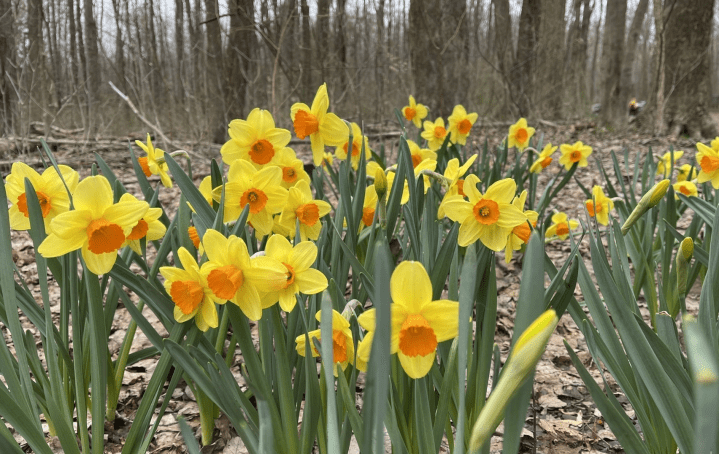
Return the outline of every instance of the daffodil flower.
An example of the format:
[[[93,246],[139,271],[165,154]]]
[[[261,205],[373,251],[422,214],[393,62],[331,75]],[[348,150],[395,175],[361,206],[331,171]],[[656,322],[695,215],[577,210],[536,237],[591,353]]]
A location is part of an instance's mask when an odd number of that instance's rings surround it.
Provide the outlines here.
[[[537,225],[538,213],[535,211],[530,210],[524,211],[524,206],[526,202],[527,192],[525,189],[520,195],[514,198],[511,205],[513,205],[523,212],[529,222],[532,226],[532,229],[527,222],[522,223],[514,227],[508,235],[505,250],[505,262],[509,264],[513,256],[513,251],[521,249],[522,246],[528,243],[533,227]]]
[[[702,143],[697,143],[696,145],[698,150],[696,157],[700,167],[700,171],[697,177],[697,182],[702,183],[710,181],[714,189],[719,189],[719,152],[712,145],[712,148],[708,147]],[[711,144],[714,145],[714,140]]]
[[[289,189],[289,196],[277,223],[287,230],[289,238],[295,238],[296,221],[299,221],[300,234],[303,241],[310,239],[316,241],[319,237],[322,224],[319,219],[331,212],[331,206],[327,201],[313,199],[309,184],[305,181],[301,179],[296,186]]]
[[[412,122],[417,128],[421,128],[422,124],[422,120],[427,117],[429,108],[422,104],[416,103],[415,98],[411,95],[409,95],[409,105],[402,108],[402,112],[404,116],[407,120]]]
[[[587,158],[592,152],[592,148],[583,144],[581,141],[576,141],[573,145],[563,144],[560,148],[562,155],[559,160],[560,164],[565,166],[565,170],[569,170],[575,163],[578,163],[578,167],[585,167],[589,164]]]
[[[429,177],[422,172],[425,171],[434,172],[437,165],[437,161],[433,159],[428,158],[424,160],[414,168],[415,179],[422,177],[424,180],[424,193],[426,194],[431,184]],[[403,205],[407,203],[410,195],[408,182],[405,178],[400,204]],[[387,186],[387,192],[390,193],[396,176],[395,172],[391,171],[386,172]]]
[[[549,142],[540,153],[538,157],[534,162],[530,168],[530,173],[539,173],[548,166],[549,166],[554,159],[550,156],[557,150],[558,146],[553,146]]]
[[[260,290],[269,290],[262,298],[262,307],[268,307],[278,301],[283,311],[291,312],[296,304],[296,294],[301,293],[309,295],[320,293],[327,288],[328,284],[326,276],[318,270],[311,268],[317,257],[317,246],[310,241],[302,241],[293,247],[284,236],[275,234],[270,237],[265,248],[265,256],[256,258],[258,265],[266,265],[265,262],[270,259],[279,261],[282,265],[285,278],[281,285],[276,286],[271,283]]]
[[[415,142],[411,140],[406,140],[410,151],[413,167],[416,168],[420,163],[426,159],[431,159],[436,161],[437,157],[437,153],[429,149],[421,149],[419,145]]]
[[[304,163],[296,157],[295,151],[288,147],[278,151],[274,164],[282,169],[282,180],[281,184],[285,189],[289,189],[294,186],[300,181],[304,181],[309,184],[311,181],[309,176],[304,169]]]
[[[694,196],[698,196],[698,188],[693,182],[689,181],[681,181],[674,184],[673,188],[675,192],[675,199],[679,199],[677,194],[681,193],[689,197]]]
[[[221,147],[221,154],[225,163],[231,165],[238,159],[246,160],[254,164],[257,168],[261,168],[271,163],[278,152],[287,146],[291,138],[290,131],[276,127],[273,117],[269,111],[256,108],[251,111],[246,120],[237,119],[230,122],[228,132],[230,140]]]
[[[433,151],[440,149],[443,144],[448,133],[445,127],[445,123],[443,118],[439,117],[434,122],[426,121],[422,124],[424,129],[421,134],[422,139],[427,140],[429,149]]]
[[[442,219],[446,216],[445,211],[445,202],[452,196],[460,195],[465,198],[465,194],[463,190],[464,182],[463,177],[478,157],[478,155],[474,153],[464,164],[460,166],[458,158],[454,158],[449,161],[445,169],[444,176],[447,182],[448,186],[447,190],[438,208],[438,219]]]
[[[296,103],[291,106],[291,117],[296,135],[301,140],[309,135],[312,149],[314,165],[321,166],[325,152],[324,146],[340,146],[347,141],[349,131],[346,124],[334,113],[327,113],[329,106],[329,101],[326,84],[322,84],[319,88],[312,103],[312,108],[303,103]]]
[[[460,246],[467,246],[479,240],[491,250],[498,251],[505,249],[508,235],[516,227],[527,221],[527,217],[521,210],[511,203],[516,190],[516,184],[514,180],[509,178],[498,181],[492,184],[483,196],[476,187],[479,180],[475,175],[468,175],[462,188],[470,201],[465,201],[463,197],[459,195],[449,197],[445,202],[445,208],[446,216],[452,220],[461,223],[458,240]]]
[[[172,181],[168,173],[169,170],[167,164],[164,159],[164,151],[153,146],[150,135],[148,132],[147,137],[147,145],[143,144],[141,141],[137,140],[134,142],[148,155],[138,158],[138,161],[145,175],[148,177],[152,175],[159,175],[162,183],[166,187],[172,187]]]
[[[95,274],[104,274],[110,271],[117,257],[117,251],[123,246],[128,235],[147,212],[149,206],[146,202],[125,200],[114,204],[112,191],[109,181],[103,176],[91,176],[78,183],[73,199],[74,210],[59,214],[50,224],[50,233],[39,247],[38,252],[45,257],[57,257],[80,248],[84,260],[89,270]]]
[[[521,118],[509,128],[508,141],[507,147],[510,148],[515,147],[521,151],[523,151],[529,144],[531,138],[535,132],[535,128],[529,127],[525,118]]]
[[[370,185],[365,190],[365,196],[363,206],[362,219],[360,223],[359,230],[361,231],[364,227],[368,227],[372,226],[378,201],[378,196],[374,185]],[[388,189],[391,184],[388,176]],[[407,198],[409,197],[409,193],[407,193]]]
[[[697,178],[698,172],[696,166],[689,164],[685,164],[680,166],[678,170],[677,177],[677,181],[680,182],[689,180],[693,180]]]
[[[79,177],[77,172],[65,165],[58,166],[62,175],[61,179],[54,167],[49,167],[40,174],[26,164],[18,162],[12,164],[11,173],[7,176],[5,186],[7,199],[13,204],[8,210],[11,228],[17,230],[26,230],[31,229],[25,189],[25,178],[29,180],[36,192],[44,221],[45,229],[49,229],[50,223],[56,216],[69,210],[70,206],[70,200],[67,189],[72,193],[78,185]],[[66,187],[61,180],[65,181]]]
[[[553,214],[551,219],[552,223],[548,228],[546,232],[546,237],[550,238],[555,236],[563,240],[567,239],[571,230],[576,229],[579,225],[579,221],[575,219],[568,219],[567,213],[561,212]]]
[[[208,285],[206,276],[201,271],[194,257],[182,246],[178,251],[178,258],[183,268],[171,267],[160,267],[160,273],[165,279],[164,286],[175,305],[173,314],[176,321],[183,323],[193,318],[198,328],[204,332],[210,327],[214,328],[218,326],[218,317],[215,303],[224,304],[226,301],[215,296]]]
[[[592,189],[592,193],[593,199],[590,199],[585,202],[586,208],[591,217],[596,217],[597,221],[602,225],[608,225],[609,221],[609,213],[614,207],[614,202],[606,196],[600,186],[594,186]]]
[[[664,178],[668,178],[672,171],[672,153],[667,151],[657,163],[657,175],[661,175]],[[676,163],[683,155],[685,151],[678,150],[673,152],[674,162]]]
[[[356,170],[358,167],[361,156],[362,147],[364,146],[364,150],[366,160],[371,159],[371,151],[369,147],[368,138],[363,136],[359,126],[355,122],[351,123],[352,133],[352,144],[350,150],[349,141],[349,135],[347,135],[343,143],[337,146],[335,153],[335,158],[342,160],[348,159],[348,153],[352,155],[350,156],[352,168]]]
[[[339,364],[344,371],[350,362],[354,360],[354,344],[349,322],[338,312],[333,309],[332,316],[333,364]],[[313,339],[321,340],[321,330],[317,329],[307,333],[307,337],[303,334],[296,337],[295,341],[298,354],[304,357],[306,353],[306,346],[307,338],[310,339],[311,352],[313,357],[318,357],[319,353],[314,344]],[[316,315],[316,319],[321,322],[321,310]],[[333,372],[336,377],[337,370],[333,367]]]
[[[218,301],[230,301],[238,306],[250,320],[256,321],[262,317],[262,307],[258,287],[263,288],[269,287],[276,288],[286,282],[285,269],[279,262],[265,259],[259,262],[255,259],[251,259],[246,245],[243,239],[233,235],[227,238],[217,231],[209,228],[204,234],[203,241],[208,260],[201,268],[201,273],[206,279],[207,285]]]
[[[467,113],[465,109],[462,105],[456,105],[453,110],[452,114],[448,117],[449,127],[449,132],[451,135],[451,142],[465,145],[468,136],[472,128],[478,117],[478,113]]]
[[[164,237],[166,230],[165,226],[159,219],[163,213],[162,208],[149,208],[146,213],[135,225],[127,236],[123,246],[128,246],[139,255],[142,255],[140,244],[140,240],[144,238],[148,241],[158,240]],[[121,196],[120,202],[136,202],[139,200],[132,195],[127,193]]]

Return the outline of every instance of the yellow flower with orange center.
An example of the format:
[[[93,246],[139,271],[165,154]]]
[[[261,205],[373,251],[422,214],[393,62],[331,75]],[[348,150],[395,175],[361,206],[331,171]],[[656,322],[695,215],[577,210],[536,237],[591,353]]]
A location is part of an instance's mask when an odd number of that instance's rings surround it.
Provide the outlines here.
[[[580,140],[571,145],[565,144],[561,145],[560,150],[562,155],[559,160],[560,164],[565,166],[565,170],[569,170],[575,163],[578,163],[578,167],[585,167],[589,164],[587,158],[592,152],[592,148],[583,144]]]
[[[130,233],[126,236],[126,240],[123,246],[128,246],[139,255],[142,255],[140,241],[143,237],[148,241],[154,241],[163,238],[166,232],[166,227],[159,219],[163,213],[162,208],[149,208],[144,216],[139,220]],[[120,197],[120,202],[138,202],[137,198],[127,192]]]
[[[463,186],[463,191],[468,198],[468,202],[460,195],[451,196],[445,202],[445,208],[446,216],[452,220],[461,223],[458,240],[460,246],[467,246],[479,240],[491,250],[498,251],[505,249],[507,238],[514,228],[526,222],[528,217],[521,210],[511,203],[516,191],[516,184],[514,180],[509,178],[498,181],[492,184],[483,196],[476,187],[479,180],[476,176],[471,174],[467,177]]]
[[[567,239],[571,230],[576,229],[580,225],[578,220],[574,219],[568,219],[567,213],[559,212],[553,215],[551,219],[553,223],[548,228],[546,232],[546,237],[549,238],[556,236],[563,240]]]
[[[409,377],[416,379],[426,376],[435,360],[438,343],[455,338],[458,333],[459,311],[459,302],[447,300],[432,300],[433,289],[427,272],[421,262],[411,261],[403,261],[397,267],[390,278],[390,289],[393,302],[391,306],[391,354],[397,353],[401,365]],[[376,309],[370,309],[359,316],[358,321],[368,332],[364,342],[370,342],[363,349],[360,359],[368,362],[372,336],[376,326]]]
[[[419,145],[415,142],[411,140],[407,140],[411,156],[413,167],[416,168],[420,163],[426,159],[431,159],[436,161],[437,157],[437,153],[429,149],[421,149]]]
[[[550,165],[553,160],[554,159],[550,156],[557,150],[558,146],[552,146],[551,143],[548,143],[541,152],[530,168],[530,173],[539,173],[548,166]]]
[[[311,108],[303,103],[296,103],[291,106],[291,117],[296,135],[300,140],[308,136],[310,137],[314,166],[321,166],[325,151],[324,146],[340,146],[347,141],[348,131],[347,125],[334,113],[327,113],[329,106],[329,99],[326,84],[322,84],[315,95]]]
[[[359,227],[359,231],[363,230],[366,227],[372,226],[378,201],[379,201],[375,186],[370,184],[365,190],[365,196],[363,206],[362,218]],[[390,183],[388,177],[388,195],[389,193]]]
[[[523,151],[529,144],[531,138],[535,132],[535,128],[529,127],[525,118],[520,118],[517,123],[513,124],[509,129],[507,148],[515,147],[521,151]]]
[[[593,198],[586,201],[585,205],[588,212],[591,217],[595,217],[599,223],[606,226],[609,222],[609,213],[614,207],[614,202],[604,194],[604,192],[600,186],[594,186],[592,189],[592,194]]]
[[[257,265],[264,265],[267,260],[275,260],[281,263],[285,279],[280,285],[269,283],[259,290],[267,293],[261,297],[263,309],[279,301],[280,307],[286,312],[291,312],[296,304],[296,293],[302,293],[308,295],[320,293],[327,288],[328,284],[326,276],[318,270],[311,268],[317,257],[317,246],[310,241],[302,241],[293,247],[284,236],[275,234],[270,237],[265,248],[265,257],[256,257]]]
[[[248,161],[239,159],[232,164],[228,172],[228,180],[225,186],[225,193],[224,222],[230,222],[238,219],[245,206],[249,205],[248,221],[261,237],[272,232],[273,222],[272,215],[280,212],[285,204],[289,192],[281,186],[282,176],[282,170],[276,166],[271,166],[258,170]],[[219,202],[221,198],[221,186],[212,191],[214,199]]]
[[[660,159],[657,164],[657,175],[662,175],[664,178],[668,178],[672,171],[672,152],[667,152]],[[678,150],[673,152],[674,163],[680,159],[683,155],[685,151]]]
[[[427,117],[429,108],[422,104],[416,103],[415,98],[411,95],[409,95],[409,104],[401,109],[404,116],[407,120],[412,122],[417,128],[421,128],[422,124],[422,120]]]
[[[286,205],[283,209],[278,222],[287,232],[291,239],[295,237],[296,231],[296,222],[299,221],[299,228],[302,241],[309,239],[316,241],[319,237],[322,225],[320,218],[328,214],[331,210],[331,206],[327,201],[313,199],[312,193],[308,183],[302,179],[296,186],[289,189],[289,194]]]
[[[347,135],[343,143],[336,148],[335,153],[335,158],[342,160],[348,159],[348,154],[350,155],[351,163],[353,169],[357,170],[361,156],[362,149],[364,145],[365,160],[369,160],[371,157],[371,152],[367,137],[363,136],[359,126],[355,122],[351,123],[352,139],[351,149],[349,142],[349,136]]]
[[[160,268],[160,273],[165,278],[164,287],[175,305],[173,314],[176,321],[183,323],[195,317],[196,324],[201,331],[206,331],[210,327],[214,328],[218,326],[218,318],[215,303],[222,304],[226,301],[215,297],[208,285],[206,276],[201,271],[194,257],[182,246],[178,251],[178,258],[183,268],[166,266]]]
[[[418,178],[424,178],[424,193],[426,194],[432,183],[427,175],[422,174],[422,170],[428,170],[432,172],[437,168],[437,162],[433,159],[428,158],[418,164],[414,169],[414,176],[415,180]],[[404,186],[402,189],[402,197],[399,203],[403,205],[409,202],[409,184],[405,178],[404,181]],[[394,183],[395,173],[390,170],[387,174],[387,194],[391,193]]]
[[[443,175],[447,181],[447,190],[438,208],[438,219],[442,219],[446,216],[445,211],[445,203],[450,197],[458,195],[465,197],[465,194],[463,190],[465,180],[462,179],[479,155],[473,154],[466,162],[460,166],[459,160],[456,158],[451,159],[447,164]]]
[[[228,132],[231,139],[221,147],[221,154],[225,163],[231,165],[237,160],[242,159],[253,163],[257,168],[261,168],[271,163],[279,151],[287,146],[291,138],[290,131],[276,127],[273,117],[269,111],[256,108],[251,111],[246,120],[237,119],[230,122]]]
[[[138,158],[138,160],[146,176],[155,175],[159,175],[162,183],[165,187],[172,187],[172,181],[168,173],[169,170],[167,164],[164,159],[164,151],[153,146],[150,135],[148,132],[147,137],[147,145],[138,140],[135,141],[136,145],[138,146],[146,152],[147,156]]]
[[[474,123],[477,121],[478,115],[477,113],[467,113],[465,109],[462,105],[456,105],[453,110],[452,114],[448,117],[449,125],[449,132],[451,135],[451,142],[465,145],[468,136]]]
[[[674,184],[673,188],[675,192],[675,199],[679,199],[679,196],[677,194],[681,193],[688,197],[694,196],[698,196],[698,188],[693,182],[684,180],[686,181],[681,181]]]
[[[289,189],[294,186],[300,181],[311,182],[310,178],[306,171],[305,171],[303,162],[296,157],[295,151],[288,147],[287,147],[279,151],[274,162],[275,165],[281,168],[282,172],[282,180],[281,184],[283,188]]]
[[[354,344],[349,322],[339,312],[332,310],[332,324],[333,364],[340,364],[342,369],[345,370],[350,362],[354,361]],[[307,333],[307,337],[303,334],[296,337],[296,350],[299,355],[304,357],[306,353],[307,340],[309,337],[312,357],[319,357],[319,352],[315,347],[313,339],[321,340],[321,328]],[[321,322],[321,310],[316,315],[316,319]],[[333,367],[333,372],[336,377],[337,374],[336,367]]]
[[[206,279],[208,286],[217,300],[230,301],[238,306],[250,320],[256,321],[262,317],[262,306],[258,288],[277,287],[284,284],[286,278],[284,269],[279,262],[265,259],[258,262],[257,258],[251,258],[244,240],[233,235],[227,238],[217,231],[209,228],[205,233],[203,239],[208,260],[201,268],[201,273]]]
[[[95,274],[104,274],[110,271],[117,257],[117,252],[125,243],[127,236],[131,234],[133,229],[148,211],[149,206],[146,202],[126,200],[113,204],[113,194],[109,181],[103,176],[91,176],[78,183],[73,198],[74,210],[61,213],[53,219],[50,225],[50,233],[39,247],[38,252],[45,257],[57,257],[81,248],[81,254],[89,270]]]
[[[696,167],[690,164],[685,164],[680,166],[677,173],[677,181],[679,182],[688,180],[692,180],[696,179],[698,175],[698,171]]]
[[[421,134],[421,137],[427,141],[429,149],[433,151],[440,149],[443,144],[448,133],[447,129],[445,127],[445,123],[443,118],[439,117],[434,122],[426,121],[422,124],[424,129]]]
[[[49,230],[50,222],[58,215],[69,210],[70,206],[70,197],[67,191],[74,192],[79,180],[78,173],[69,167],[64,165],[58,166],[62,176],[62,180],[53,166],[49,167],[40,174],[26,164],[16,161],[12,166],[10,174],[6,178],[5,188],[7,198],[12,204],[8,210],[11,228],[17,230],[26,230],[31,229],[25,189],[25,178],[29,180],[36,193],[44,221],[45,229]]]
[[[711,148],[701,143],[696,144],[698,150],[696,157],[698,164],[699,162],[700,171],[697,177],[697,182],[702,183],[710,181],[714,189],[719,189],[719,151],[715,150],[714,147]],[[714,145],[714,140],[711,144]]]
[[[527,244],[531,235],[532,230],[536,225],[538,217],[538,213],[531,210],[524,211],[524,206],[526,202],[527,192],[525,189],[520,195],[515,197],[511,204],[517,207],[526,217],[528,222],[524,222],[514,227],[508,235],[505,250],[505,262],[509,264],[513,256],[513,251],[521,249],[523,245]]]

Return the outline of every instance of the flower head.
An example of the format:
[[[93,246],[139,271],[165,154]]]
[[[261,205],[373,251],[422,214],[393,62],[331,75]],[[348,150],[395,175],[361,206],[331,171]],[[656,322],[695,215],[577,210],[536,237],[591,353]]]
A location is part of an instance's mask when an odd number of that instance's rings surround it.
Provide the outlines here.
[[[136,145],[143,149],[146,152],[147,156],[138,158],[138,161],[146,176],[155,175],[159,175],[162,183],[166,187],[172,187],[172,182],[168,173],[168,166],[164,159],[164,151],[153,146],[150,135],[148,132],[147,137],[147,145],[144,144],[138,140],[135,141]]]
[[[415,99],[411,94],[409,97],[409,105],[402,108],[402,112],[405,118],[410,121],[419,129],[422,125],[422,120],[427,117],[428,113],[428,108],[422,104],[416,103]]]
[[[251,111],[246,120],[236,119],[229,124],[228,133],[231,139],[221,147],[221,154],[225,163],[231,165],[239,158],[250,162],[260,169],[273,162],[276,154],[288,144],[291,138],[291,133],[287,129],[276,128],[271,112],[256,108]]]
[[[681,181],[674,184],[673,188],[675,192],[675,199],[679,199],[678,193],[681,193],[689,197],[694,196],[698,196],[698,188],[693,182],[684,180],[686,181]]]
[[[590,199],[585,202],[586,208],[591,217],[595,217],[599,223],[606,226],[609,222],[609,213],[614,207],[614,202],[606,196],[600,186],[594,186],[592,189],[592,193],[593,199]]]
[[[576,163],[578,163],[578,167],[585,167],[589,164],[587,158],[592,152],[592,148],[583,144],[581,141],[576,141],[573,145],[563,144],[560,148],[562,155],[559,160],[560,164],[564,165],[566,170],[568,170]]]
[[[563,240],[567,239],[571,230],[576,229],[579,225],[579,221],[575,219],[568,219],[567,213],[559,212],[553,215],[551,219],[552,223],[546,232],[546,237],[549,238],[556,236]]]
[[[445,211],[445,203],[450,197],[458,195],[465,197],[465,194],[463,190],[465,180],[461,178],[464,176],[475,161],[479,155],[473,154],[464,164],[460,165],[459,160],[456,158],[451,159],[447,164],[444,172],[444,176],[448,183],[448,187],[443,199],[438,208],[438,219],[442,219],[446,216]]]
[[[58,215],[69,210],[70,206],[70,199],[67,191],[73,192],[77,186],[79,178],[78,173],[69,167],[64,165],[58,166],[62,176],[62,180],[53,166],[49,167],[40,174],[26,164],[18,162],[12,164],[11,173],[7,176],[5,185],[7,199],[13,204],[8,210],[11,228],[17,230],[26,230],[31,229],[25,189],[25,178],[29,180],[36,192],[44,221],[45,229],[49,230],[50,222]]]
[[[140,244],[140,240],[144,238],[148,241],[154,241],[163,238],[166,232],[166,227],[159,219],[163,213],[162,208],[149,208],[146,213],[135,225],[127,236],[123,246],[128,246],[139,255],[142,255]],[[120,197],[120,202],[138,202],[137,198],[127,192]]]
[[[525,118],[521,118],[509,128],[508,141],[507,148],[515,147],[521,151],[522,151],[528,146],[531,138],[535,132],[535,128],[529,127],[527,126],[527,122]]]
[[[548,166],[549,166],[553,160],[551,156],[557,149],[558,147],[548,143],[541,152],[530,168],[530,173],[539,173]]]
[[[448,119],[449,123],[449,132],[451,135],[452,142],[464,145],[471,130],[478,117],[478,113],[467,113],[465,109],[462,105],[456,105]]]
[[[320,219],[331,211],[331,206],[328,202],[321,200],[314,200],[309,185],[306,181],[300,180],[296,186],[289,189],[289,196],[280,216],[278,222],[287,231],[290,238],[295,238],[295,226],[297,221],[299,221],[300,234],[303,241],[307,240],[308,238],[316,241],[319,237],[322,224]]]
[[[410,151],[413,167],[417,167],[420,163],[426,159],[430,159],[437,160],[437,153],[429,149],[421,149],[419,145],[415,142],[411,140],[406,140]]]
[[[278,152],[274,164],[282,169],[282,180],[281,184],[283,188],[289,189],[294,186],[300,181],[304,181],[309,184],[311,180],[304,168],[304,163],[296,157],[295,151],[287,147]]]
[[[352,168],[356,170],[358,167],[361,156],[362,149],[364,146],[365,159],[368,160],[371,158],[371,151],[369,147],[369,143],[367,137],[362,135],[359,125],[353,122],[351,125],[352,135],[352,143],[350,148],[349,140],[349,136],[346,136],[343,143],[336,148],[335,153],[336,158],[342,160],[348,159],[348,153],[350,156]]]
[[[698,172],[697,167],[690,164],[684,164],[679,167],[677,175],[677,181],[679,182],[689,180],[693,180],[697,178]]]
[[[361,221],[359,225],[360,232],[364,227],[368,227],[372,226],[378,201],[378,196],[374,185],[370,185],[365,190],[365,195],[363,205],[363,213]],[[388,176],[388,193],[389,193],[393,179]]]
[[[435,151],[441,148],[447,136],[448,132],[445,128],[445,123],[443,118],[439,117],[434,122],[428,121],[424,121],[423,126],[424,130],[422,131],[421,136],[423,139],[427,140],[429,149]]]
[[[538,213],[531,210],[523,211],[527,196],[527,192],[525,189],[521,194],[513,199],[512,204],[516,207],[527,217],[527,221],[514,227],[508,235],[505,250],[505,262],[509,264],[513,256],[513,251],[521,249],[522,246],[528,243],[532,230],[536,225],[538,217]]]
[[[338,312],[333,309],[332,314],[333,364],[340,364],[342,369],[345,370],[350,362],[354,360],[354,344],[349,322]],[[311,352],[313,357],[318,357],[319,354],[313,342],[313,338],[321,342],[321,328],[307,333],[307,337],[303,334],[295,338],[296,348],[299,355],[304,357],[306,353],[306,346],[307,338],[310,339]],[[321,310],[316,315],[316,319],[321,322]],[[336,377],[337,374],[336,368],[332,369]]]
[[[696,157],[698,164],[699,162],[700,171],[697,177],[697,181],[700,183],[710,181],[712,185],[715,189],[719,189],[719,151],[709,147],[701,143],[696,144],[698,150]],[[719,148],[719,141],[717,141],[717,148]],[[715,145],[713,141],[711,145]]]
[[[667,151],[657,163],[657,175],[661,175],[665,178],[668,178],[672,171],[672,153]],[[684,155],[684,151],[679,150],[673,152],[673,158],[675,163]]]

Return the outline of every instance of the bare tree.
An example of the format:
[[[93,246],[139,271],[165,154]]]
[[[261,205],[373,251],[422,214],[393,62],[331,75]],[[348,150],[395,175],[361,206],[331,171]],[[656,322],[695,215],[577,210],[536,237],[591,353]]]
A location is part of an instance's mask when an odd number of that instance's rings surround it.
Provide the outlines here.
[[[211,137],[214,143],[223,143],[226,139],[227,122],[225,116],[225,105],[222,87],[224,72],[222,40],[219,19],[219,6],[216,0],[205,0],[206,14],[206,27],[207,43],[206,52],[209,70],[204,73],[207,80],[208,99],[209,104],[208,113],[208,118]]]
[[[13,128],[17,98],[14,88],[11,81],[15,78],[15,73],[16,52],[14,32],[15,28],[11,0],[0,0],[0,134],[10,132]]]
[[[635,11],[627,36],[622,65],[620,86],[623,100],[626,102],[628,97],[636,96],[634,85],[632,82],[632,74],[636,58],[636,52],[649,4],[649,0],[640,0]]]
[[[87,64],[88,90],[88,101],[90,112],[88,129],[88,133],[93,134],[99,126],[95,120],[97,118],[95,114],[99,103],[99,97],[101,78],[101,69],[99,57],[97,25],[94,16],[92,0],[84,0],[84,7],[85,33],[86,41],[85,45],[87,56]]]
[[[541,7],[540,0],[524,0],[522,6],[519,22],[519,27],[515,65],[512,72],[516,91],[515,98],[518,108],[520,116],[528,116],[531,108],[532,81],[536,64],[536,51],[538,40]]]
[[[448,114],[441,104],[441,90],[443,86],[442,77],[442,61],[440,51],[442,40],[440,27],[436,26],[437,18],[441,18],[441,5],[439,0],[410,0],[409,15],[409,33],[411,65],[415,89],[415,96],[419,101],[429,106],[432,110],[432,117]]]
[[[616,125],[625,118],[624,107],[624,102],[620,94],[620,87],[622,59],[624,52],[624,42],[627,0],[607,0],[607,7],[602,52],[602,121],[606,124]]]
[[[544,118],[558,118],[562,115],[564,51],[565,9],[565,0],[541,0],[541,19],[540,23],[537,56],[537,80],[536,91],[539,96],[539,107]]]

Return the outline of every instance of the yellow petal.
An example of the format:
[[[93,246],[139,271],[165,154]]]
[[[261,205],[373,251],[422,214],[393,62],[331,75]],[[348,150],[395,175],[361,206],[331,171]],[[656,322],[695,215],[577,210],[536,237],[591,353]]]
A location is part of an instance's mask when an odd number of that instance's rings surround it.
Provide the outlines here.
[[[300,273],[295,276],[295,283],[299,288],[300,292],[306,294],[316,294],[326,289],[328,285],[327,277],[320,271],[315,269],[308,269]]]
[[[436,357],[436,351],[426,356],[419,356],[411,357],[404,355],[400,350],[397,353],[402,367],[410,378],[417,379],[421,378],[427,375],[431,369]]]
[[[317,256],[317,248],[315,244],[309,241],[304,241],[294,246],[289,256],[289,262],[297,272],[303,271],[309,269],[315,261]]]
[[[430,326],[434,331],[438,342],[442,342],[457,337],[458,333],[459,313],[459,303],[454,301],[444,300],[433,301],[424,308],[421,315],[428,321]]]
[[[392,299],[395,303],[405,306],[409,312],[419,313],[425,304],[430,302],[432,297],[432,286],[428,275],[424,267],[421,262],[411,261],[404,261],[399,264],[393,273],[390,282],[390,287]]]
[[[265,249],[267,256],[274,258],[282,262],[288,262],[292,250],[292,246],[286,238],[276,234],[271,236],[267,242]]]
[[[38,248],[38,252],[44,257],[59,257],[82,247],[88,236],[76,236],[69,238],[61,238],[54,234],[49,234]]]
[[[93,273],[97,275],[107,274],[112,268],[117,258],[117,251],[106,253],[95,254],[89,250],[86,243],[82,248],[82,256],[88,269]]]
[[[98,219],[102,217],[105,210],[113,204],[113,191],[107,179],[103,176],[90,176],[79,182],[73,197],[73,203],[76,210],[87,210],[91,211],[94,219]]]

